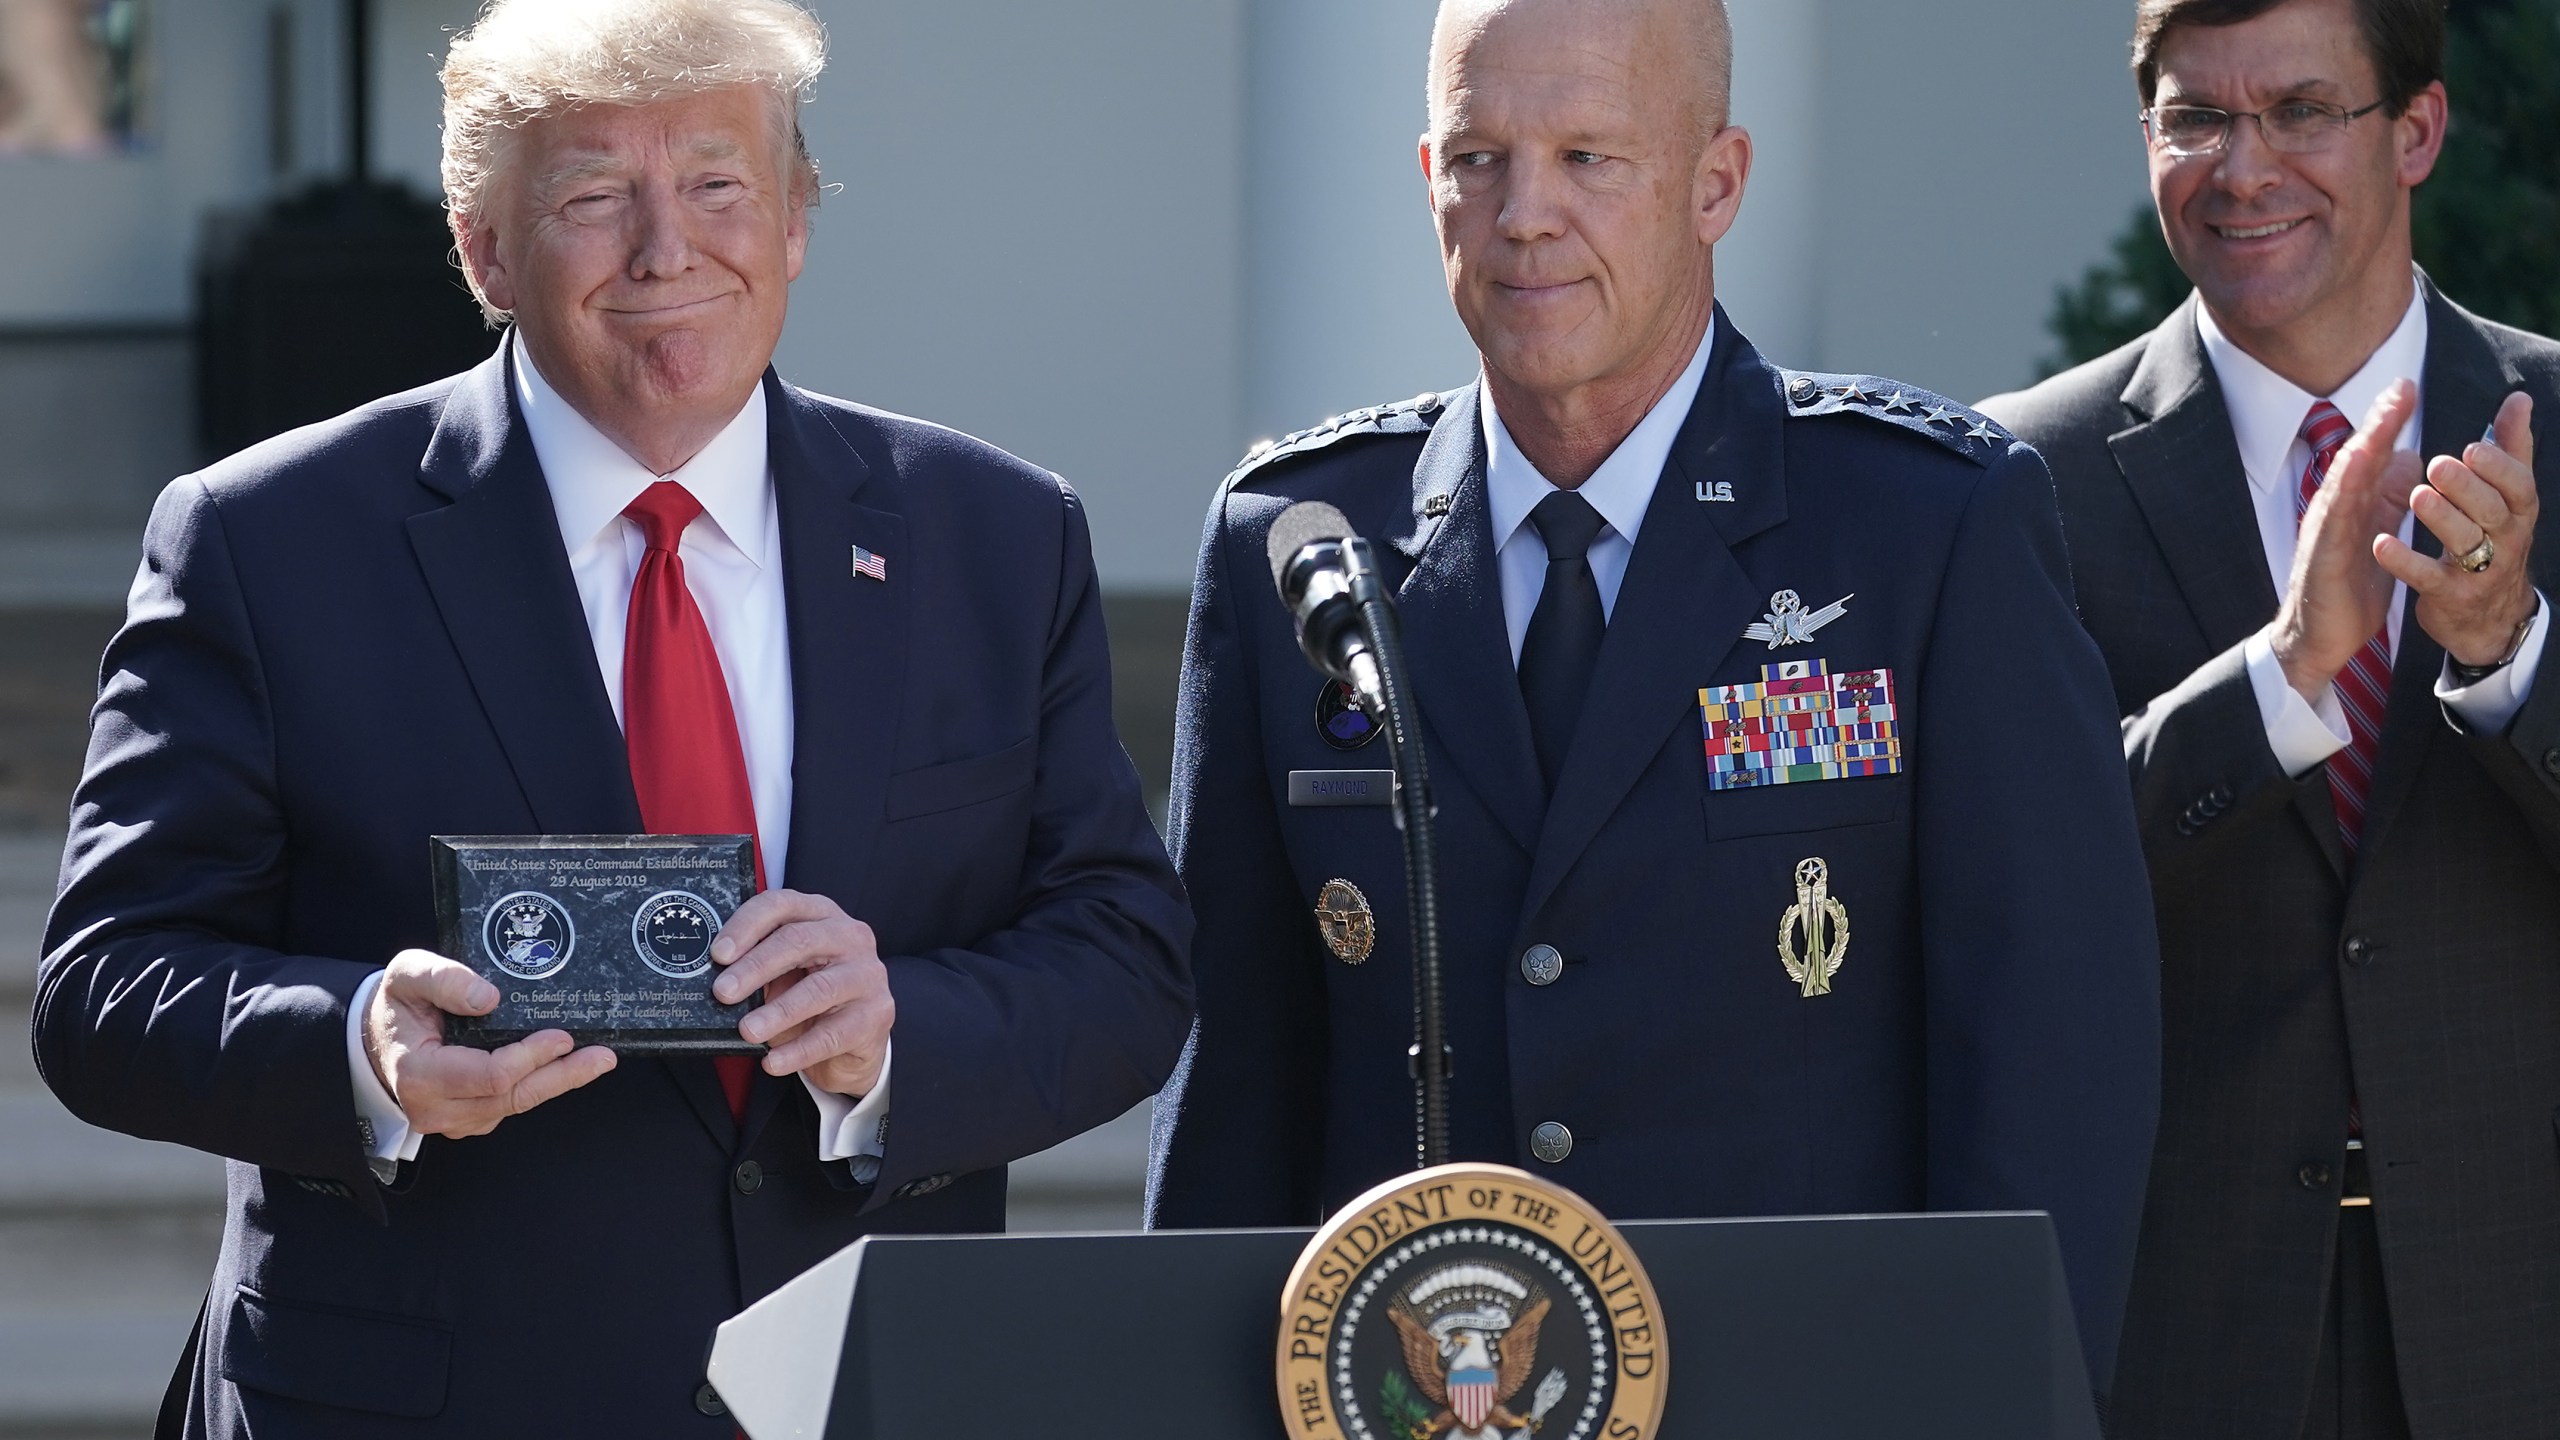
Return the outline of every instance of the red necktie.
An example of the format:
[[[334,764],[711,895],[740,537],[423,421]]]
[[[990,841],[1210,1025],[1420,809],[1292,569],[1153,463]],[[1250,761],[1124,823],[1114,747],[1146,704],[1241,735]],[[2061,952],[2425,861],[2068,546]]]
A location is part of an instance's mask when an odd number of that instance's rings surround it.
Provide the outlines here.
[[[2387,621],[2334,680],[2334,688],[2349,723],[2351,743],[2332,757],[2326,766],[2345,850],[2351,860],[2357,853],[2387,706],[2392,669]],[[2297,492],[2297,520],[2302,516],[2352,432],[2351,423],[2326,400],[2314,403],[2299,433],[2313,451]]]
[[[685,530],[704,508],[681,484],[660,480],[622,512],[643,532],[646,548],[630,596],[624,654],[624,728],[630,768],[643,822],[653,834],[757,834],[756,816],[740,739],[720,658],[688,585],[678,547]],[[720,1056],[713,1061],[733,1118],[742,1121],[756,1066],[748,1056]],[[757,887],[765,884],[760,844],[755,867]]]

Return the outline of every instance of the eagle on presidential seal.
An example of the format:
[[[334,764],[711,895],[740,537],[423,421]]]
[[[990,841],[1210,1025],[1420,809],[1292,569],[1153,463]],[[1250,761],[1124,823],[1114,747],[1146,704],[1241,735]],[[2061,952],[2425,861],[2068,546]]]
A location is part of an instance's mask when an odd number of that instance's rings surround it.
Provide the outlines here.
[[[1500,1265],[1470,1261],[1446,1266],[1419,1279],[1392,1302],[1387,1310],[1400,1336],[1406,1371],[1418,1392],[1439,1411],[1415,1431],[1415,1440],[1434,1440],[1454,1432],[1455,1440],[1490,1440],[1533,1433],[1562,1396],[1566,1379],[1557,1369],[1540,1385],[1532,1414],[1524,1419],[1507,1408],[1526,1386],[1536,1362],[1542,1325],[1551,1301],[1524,1277]]]

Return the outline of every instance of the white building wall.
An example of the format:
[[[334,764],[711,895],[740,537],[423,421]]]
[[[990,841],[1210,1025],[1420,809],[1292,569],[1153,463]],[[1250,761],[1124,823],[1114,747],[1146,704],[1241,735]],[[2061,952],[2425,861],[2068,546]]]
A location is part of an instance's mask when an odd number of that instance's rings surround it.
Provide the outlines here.
[[[1245,166],[1244,420],[1256,439],[1282,435],[1343,411],[1464,383],[1475,372],[1474,352],[1447,299],[1417,146],[1426,123],[1425,75],[1435,0],[1250,0]]]

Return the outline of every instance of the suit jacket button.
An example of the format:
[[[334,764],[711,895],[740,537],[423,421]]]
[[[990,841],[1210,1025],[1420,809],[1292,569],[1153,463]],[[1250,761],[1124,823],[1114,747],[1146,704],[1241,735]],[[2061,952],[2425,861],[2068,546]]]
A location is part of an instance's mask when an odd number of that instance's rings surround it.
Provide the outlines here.
[[[2308,1190],[2325,1190],[2331,1183],[2332,1173],[2329,1167],[2316,1163],[2307,1163],[2297,1171],[2297,1178],[2302,1187]]]
[[[760,1165],[750,1159],[738,1165],[733,1176],[735,1188],[741,1195],[752,1195],[760,1189],[763,1181],[763,1175]]]
[[[946,1174],[937,1174],[912,1181],[901,1187],[896,1193],[899,1198],[917,1198],[935,1193],[949,1184],[952,1177]]]
[[[2543,760],[2543,765],[2547,772],[2556,775],[2560,775],[2560,747],[2546,751]]]
[[[2226,810],[2233,802],[2234,797],[2232,792],[2227,786],[2217,785],[2210,794],[2209,799],[2212,808],[2217,811]]]
[[[1536,1125],[1531,1135],[1531,1152],[1538,1160],[1551,1164],[1562,1163],[1571,1153],[1574,1146],[1574,1138],[1569,1128],[1559,1122],[1549,1121]]]
[[[1539,944],[1529,948],[1521,958],[1520,967],[1524,977],[1530,985],[1542,987],[1552,985],[1562,976],[1564,965],[1563,958],[1558,950],[1551,945]]]
[[[713,1385],[706,1381],[698,1386],[693,1395],[693,1405],[697,1412],[706,1416],[723,1416],[727,1414],[727,1406]]]
[[[2377,958],[2381,946],[2364,935],[2357,935],[2349,938],[2344,947],[2346,961],[2350,966],[2362,968]]]

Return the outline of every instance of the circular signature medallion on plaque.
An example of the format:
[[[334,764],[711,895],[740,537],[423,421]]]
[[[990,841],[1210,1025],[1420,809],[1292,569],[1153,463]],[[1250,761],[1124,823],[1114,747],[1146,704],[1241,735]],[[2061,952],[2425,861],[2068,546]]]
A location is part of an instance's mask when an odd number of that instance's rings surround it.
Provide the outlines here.
[[[692,979],[709,971],[711,943],[722,927],[718,911],[704,898],[685,891],[664,891],[649,898],[635,914],[632,927],[633,944],[644,961],[654,972],[671,979]]]
[[[1291,1433],[1313,1440],[1652,1440],[1666,1395],[1667,1354],[1658,1300],[1640,1261],[1613,1226],[1571,1192],[1510,1167],[1461,1163],[1418,1171],[1372,1190],[1337,1214],[1303,1251],[1284,1295],[1277,1368],[1279,1399]]]
[[[508,894],[489,906],[482,928],[483,950],[494,965],[509,975],[529,981],[547,979],[563,970],[575,949],[575,926],[564,906],[547,894],[527,891]]]

